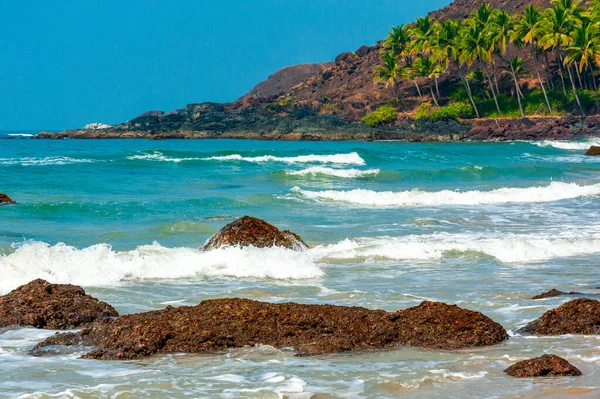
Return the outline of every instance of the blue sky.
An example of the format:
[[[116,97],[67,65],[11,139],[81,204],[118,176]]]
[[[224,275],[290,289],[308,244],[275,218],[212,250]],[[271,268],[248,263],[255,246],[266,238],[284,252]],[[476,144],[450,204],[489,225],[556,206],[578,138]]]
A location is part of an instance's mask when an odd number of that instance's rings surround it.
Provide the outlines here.
[[[166,111],[182,107],[189,103],[207,101],[233,101],[281,67],[302,63],[328,61],[343,51],[353,51],[364,44],[372,44],[385,37],[390,26],[405,23],[447,4],[450,0],[281,0],[61,0],[50,1],[0,0],[0,130],[56,130],[79,127],[90,122],[118,123],[130,119],[147,110],[158,109]]]

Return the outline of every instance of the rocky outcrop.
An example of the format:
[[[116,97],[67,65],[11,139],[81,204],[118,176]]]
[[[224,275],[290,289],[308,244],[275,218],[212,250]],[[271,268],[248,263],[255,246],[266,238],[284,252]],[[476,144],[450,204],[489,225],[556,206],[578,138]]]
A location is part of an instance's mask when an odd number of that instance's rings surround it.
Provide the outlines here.
[[[276,72],[267,79],[254,87],[245,97],[250,97],[268,99],[278,95],[289,90],[294,86],[302,82],[315,75],[319,74],[325,69],[332,65],[330,63],[315,63],[311,64],[303,64],[286,67]]]
[[[586,151],[585,155],[588,156],[600,156],[600,146],[592,146]]]
[[[118,360],[133,359],[158,353],[195,353],[221,351],[233,348],[263,344],[281,348],[294,348],[298,355],[304,356],[357,350],[387,348],[399,345],[407,345],[441,349],[455,349],[496,344],[508,338],[502,327],[481,313],[460,308],[454,305],[432,302],[423,302],[418,306],[392,313],[356,307],[286,303],[275,304],[244,299],[216,299],[202,302],[196,306],[168,307],[162,310],[122,316],[116,319],[95,324],[77,333],[56,334],[34,348],[34,354],[43,354],[46,347],[57,345],[83,345],[97,348],[83,357],[104,360],[113,359]]]
[[[204,247],[204,250],[210,250],[225,246],[252,246],[261,248],[277,246],[295,250],[301,250],[309,248],[298,235],[288,230],[281,231],[276,227],[260,219],[248,216],[245,216],[228,224],[217,233],[210,238]]]
[[[578,376],[582,375],[581,371],[564,359],[552,354],[547,354],[540,357],[524,360],[513,365],[504,370],[508,375],[519,378],[540,377],[565,376]]]
[[[107,124],[101,123],[92,123],[85,125],[83,128],[83,130],[101,130],[111,128],[112,126]]]
[[[600,302],[596,300],[591,299],[580,298],[568,302],[558,307],[543,314],[540,318],[533,321],[517,331],[519,333],[529,333],[539,335],[585,334],[588,335],[596,335],[600,334]]]
[[[7,204],[13,204],[15,203],[7,194],[1,193],[0,194],[0,205]]]
[[[110,305],[90,296],[80,287],[72,285],[52,284],[44,280],[37,279],[12,291],[4,296],[0,297],[0,327],[21,326],[29,326],[47,329],[70,329],[77,328],[90,323],[119,315],[116,310]]]
[[[586,295],[586,294],[578,292],[564,292],[553,288],[553,289],[550,290],[532,297],[533,300],[542,299],[561,296],[576,295]]]

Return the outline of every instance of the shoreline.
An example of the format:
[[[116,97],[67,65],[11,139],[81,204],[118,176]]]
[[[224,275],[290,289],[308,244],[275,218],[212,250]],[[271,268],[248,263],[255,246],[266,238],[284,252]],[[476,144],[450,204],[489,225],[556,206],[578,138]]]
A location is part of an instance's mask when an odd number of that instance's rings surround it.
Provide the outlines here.
[[[579,140],[600,137],[600,117],[594,116],[583,118],[575,116],[563,117],[537,117],[521,119],[484,119],[456,121],[439,121],[435,122],[408,120],[401,122],[397,125],[386,127],[371,127],[355,123],[347,123],[333,127],[325,126],[317,128],[312,124],[304,124],[299,120],[296,128],[282,130],[274,129],[240,129],[217,131],[177,129],[171,130],[135,128],[127,129],[120,127],[109,129],[86,130],[82,129],[57,132],[41,132],[31,138],[36,139],[145,139],[156,140],[179,139],[239,139],[271,141],[373,141],[394,140],[410,142],[489,142],[551,140]]]

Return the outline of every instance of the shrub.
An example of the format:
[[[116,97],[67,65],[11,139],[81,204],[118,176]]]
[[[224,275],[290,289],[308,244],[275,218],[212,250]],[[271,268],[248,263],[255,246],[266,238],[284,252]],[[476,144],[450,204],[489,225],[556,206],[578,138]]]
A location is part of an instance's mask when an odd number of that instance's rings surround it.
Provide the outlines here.
[[[463,102],[456,102],[444,107],[433,107],[429,102],[424,102],[416,109],[414,120],[422,120],[439,121],[444,120],[457,120],[461,118],[471,117],[473,114],[473,110],[470,104]]]
[[[278,103],[280,105],[285,105],[291,102],[292,101],[292,97],[286,97],[284,98],[279,100]]]
[[[362,118],[362,122],[370,126],[375,126],[392,123],[397,119],[397,114],[394,108],[390,105],[385,104],[381,106],[374,111],[369,113],[364,117]]]

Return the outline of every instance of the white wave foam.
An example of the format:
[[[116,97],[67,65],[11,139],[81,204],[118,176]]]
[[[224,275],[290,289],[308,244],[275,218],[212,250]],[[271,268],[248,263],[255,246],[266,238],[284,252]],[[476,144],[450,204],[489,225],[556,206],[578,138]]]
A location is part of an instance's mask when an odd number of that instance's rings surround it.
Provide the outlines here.
[[[358,153],[354,152],[346,154],[317,155],[313,154],[293,157],[280,157],[269,155],[254,157],[247,157],[237,154],[222,156],[200,157],[188,157],[180,158],[168,157],[158,151],[150,154],[146,154],[129,156],[127,158],[131,160],[148,160],[168,162],[173,162],[177,163],[187,161],[242,161],[256,163],[278,162],[283,163],[315,163],[334,164],[357,165],[365,165],[365,162]]]
[[[304,190],[297,187],[292,188],[292,192],[296,193],[306,198],[314,200],[341,202],[362,206],[373,206],[392,207],[415,206],[462,205],[500,204],[511,203],[527,203],[548,202],[600,194],[600,184],[588,185],[580,185],[573,183],[552,182],[550,185],[524,188],[502,188],[490,191],[481,191],[477,190],[464,192],[447,190],[432,192],[421,191],[417,189],[409,191],[395,192],[379,192],[362,189],[343,191],[328,190],[322,191],[314,191]]]
[[[0,256],[0,292],[4,293],[37,278],[42,278],[55,283],[68,283],[86,286],[111,286],[127,280],[146,279],[181,279],[202,276],[217,277],[296,279],[317,278],[323,276],[323,272],[314,262],[311,254],[280,248],[259,249],[251,247],[243,248],[231,247],[205,252],[198,249],[186,248],[168,248],[156,243],[139,247],[131,251],[114,251],[108,244],[99,244],[80,249],[60,243],[53,246],[39,242],[30,242],[22,245],[10,254]]]
[[[12,134],[7,134],[7,136],[16,137],[31,137],[35,136],[33,134],[19,133],[10,133]]]
[[[62,156],[57,156],[53,157],[35,158],[30,157],[22,158],[0,158],[0,165],[11,165],[34,166],[44,166],[61,165],[65,165],[81,163],[94,163],[95,161],[91,159],[84,159],[74,158]]]
[[[374,176],[380,173],[380,169],[370,169],[366,170],[352,169],[336,169],[325,167],[315,166],[300,170],[286,170],[285,173],[292,176],[320,176],[318,175],[332,176],[342,178],[358,178],[368,176]]]
[[[549,235],[509,235],[493,237],[473,234],[455,234],[439,233],[428,235],[414,235],[398,237],[361,238],[353,240],[348,239],[335,244],[318,246],[310,251],[313,256],[321,261],[350,260],[366,259],[430,261],[437,261],[448,255],[473,252],[491,256],[505,263],[522,263],[546,261],[552,259],[587,255],[600,253],[600,233],[565,232],[561,234]]]
[[[587,150],[591,146],[596,145],[596,146],[600,145],[600,139],[594,139],[596,140],[582,141],[556,141],[546,140],[542,141],[532,142],[530,143],[542,147],[547,148],[549,147],[566,150]]]

